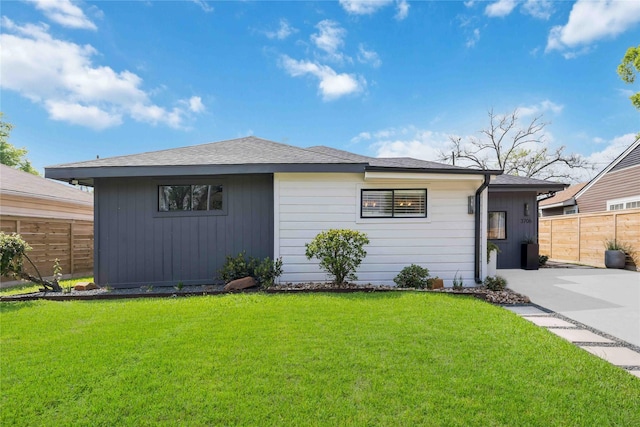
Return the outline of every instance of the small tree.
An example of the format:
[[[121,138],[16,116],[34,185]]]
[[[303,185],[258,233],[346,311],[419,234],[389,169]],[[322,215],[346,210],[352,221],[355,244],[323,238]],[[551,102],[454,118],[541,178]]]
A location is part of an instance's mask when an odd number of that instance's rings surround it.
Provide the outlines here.
[[[44,280],[35,265],[25,253],[32,249],[17,233],[7,234],[0,232],[0,275],[10,277],[18,278],[26,280],[42,285],[45,291],[61,292],[62,289],[59,284],[57,274],[52,281]],[[35,270],[38,276],[36,277],[26,272],[23,267],[25,258]]]
[[[332,229],[320,233],[309,243],[305,244],[307,260],[316,257],[320,261],[319,266],[324,270],[334,277],[334,285],[338,286],[342,286],[346,280],[358,280],[355,271],[367,254],[363,247],[370,242],[365,234],[354,230],[342,229]]]
[[[17,148],[7,141],[13,128],[12,124],[2,120],[3,113],[0,111],[0,163],[35,175],[39,175],[38,171],[34,168],[26,157],[27,152],[26,148]]]

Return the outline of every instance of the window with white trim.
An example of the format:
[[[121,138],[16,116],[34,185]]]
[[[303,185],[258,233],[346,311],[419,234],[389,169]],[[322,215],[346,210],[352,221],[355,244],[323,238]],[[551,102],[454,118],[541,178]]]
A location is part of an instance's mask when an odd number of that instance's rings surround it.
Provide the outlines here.
[[[492,212],[488,212],[488,219],[487,238],[493,240],[504,240],[507,238],[506,233],[506,219],[507,215],[506,211],[494,211]]]
[[[575,204],[574,206],[570,206],[564,207],[563,212],[563,214],[567,215],[568,214],[574,214],[578,213],[578,208]]]
[[[427,218],[427,189],[361,189],[361,218]]]
[[[640,195],[621,199],[607,200],[607,210],[610,211],[627,209],[631,209],[640,208]]]

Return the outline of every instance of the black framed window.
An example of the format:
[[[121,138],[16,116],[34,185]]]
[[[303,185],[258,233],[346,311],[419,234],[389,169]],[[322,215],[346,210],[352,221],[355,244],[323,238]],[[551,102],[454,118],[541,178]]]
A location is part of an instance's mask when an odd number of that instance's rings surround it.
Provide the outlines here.
[[[361,218],[425,218],[427,214],[426,202],[427,198],[427,189],[386,189],[364,190],[361,190]]]
[[[488,233],[487,238],[493,240],[502,240],[506,239],[506,211],[495,211],[488,213]]]
[[[187,185],[181,184],[179,185],[158,185],[158,212],[165,212],[188,211],[219,211],[223,210],[223,185],[199,184],[195,184]]]

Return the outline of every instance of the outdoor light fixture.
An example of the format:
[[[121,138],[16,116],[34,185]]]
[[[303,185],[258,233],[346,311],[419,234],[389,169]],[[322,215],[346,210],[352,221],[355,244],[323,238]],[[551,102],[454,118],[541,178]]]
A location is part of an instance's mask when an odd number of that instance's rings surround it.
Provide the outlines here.
[[[475,196],[468,196],[468,214],[474,214],[475,212],[475,203],[474,205],[475,200]]]
[[[529,216],[530,214],[529,207],[529,203],[524,203],[524,214],[525,216]]]

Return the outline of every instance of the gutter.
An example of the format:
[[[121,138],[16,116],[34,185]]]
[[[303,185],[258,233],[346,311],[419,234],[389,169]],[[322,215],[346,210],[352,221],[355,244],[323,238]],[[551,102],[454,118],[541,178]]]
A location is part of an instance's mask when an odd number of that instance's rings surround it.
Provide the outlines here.
[[[486,173],[484,175],[484,181],[476,191],[475,196],[475,253],[475,260],[474,264],[475,270],[475,280],[476,284],[482,283],[480,275],[480,264],[482,260],[481,253],[481,235],[480,231],[481,211],[481,194],[489,185],[492,174]]]

